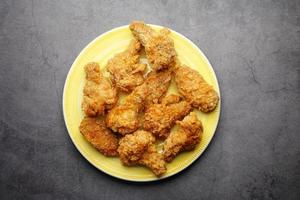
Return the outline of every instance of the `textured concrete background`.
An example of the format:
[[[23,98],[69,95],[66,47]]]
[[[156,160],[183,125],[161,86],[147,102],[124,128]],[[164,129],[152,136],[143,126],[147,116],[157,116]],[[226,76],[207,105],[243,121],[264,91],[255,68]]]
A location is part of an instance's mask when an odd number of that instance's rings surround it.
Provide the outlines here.
[[[300,199],[300,15],[300,4],[298,0],[266,1],[210,1],[158,1],[92,1],[66,0],[56,1],[36,0],[9,1],[1,0],[0,5],[0,171],[0,199],[134,199]],[[99,171],[88,163],[75,148],[68,135],[63,120],[61,105],[64,81],[71,64],[84,46],[97,36],[115,27],[129,23],[132,19],[139,19],[151,23],[167,26],[185,35],[203,50],[211,62],[217,74],[221,89],[223,101],[221,119],[215,137],[203,156],[183,173],[163,181],[143,184],[125,182],[108,176]]]

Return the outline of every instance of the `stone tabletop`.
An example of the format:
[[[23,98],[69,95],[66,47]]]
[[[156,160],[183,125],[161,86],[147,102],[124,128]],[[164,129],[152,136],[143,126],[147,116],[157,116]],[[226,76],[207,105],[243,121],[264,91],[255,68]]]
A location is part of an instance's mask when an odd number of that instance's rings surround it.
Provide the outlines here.
[[[173,1],[169,0],[153,1],[144,1],[52,0],[31,0],[13,1],[1,0],[0,5],[0,199],[101,199],[131,200],[166,199],[229,199],[281,199],[296,200],[300,198],[300,1],[294,0],[262,1],[255,0],[209,1]],[[65,127],[62,112],[62,97],[64,81],[72,63],[82,48],[97,36],[113,28],[130,23],[134,19],[169,27],[191,39],[206,55],[211,62],[219,81],[222,98],[222,109],[220,121],[215,136],[205,153],[191,166],[180,174],[160,182],[144,183],[132,183],[118,180],[103,173],[92,166],[83,158],[72,143]]]

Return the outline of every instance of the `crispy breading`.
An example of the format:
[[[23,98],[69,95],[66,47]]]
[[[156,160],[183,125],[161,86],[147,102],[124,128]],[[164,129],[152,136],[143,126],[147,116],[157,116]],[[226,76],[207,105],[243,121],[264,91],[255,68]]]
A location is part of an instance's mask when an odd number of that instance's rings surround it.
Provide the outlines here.
[[[209,112],[215,109],[218,103],[219,99],[218,93],[214,90],[212,86],[208,84],[200,74],[196,71],[186,66],[182,66],[177,68],[175,72],[175,80],[178,90],[179,93],[185,97],[187,101],[191,102],[192,106],[199,109],[200,111],[205,112]]]
[[[136,86],[140,85],[144,82],[144,78],[143,76],[144,72],[146,69],[147,65],[145,64],[139,63],[139,61],[141,46],[140,42],[136,39],[133,39],[128,47],[125,51],[115,55],[112,59],[109,60],[106,66],[107,70],[109,71],[111,75],[111,79],[116,85],[119,89],[123,91],[128,92],[132,91]]]
[[[114,133],[112,133],[110,129],[106,128],[104,119],[97,118],[85,117],[82,121],[79,128],[81,133],[85,138],[88,142],[89,142],[98,150],[106,156],[117,156],[118,154],[117,150],[118,148],[118,139]]]
[[[181,96],[175,95],[170,95],[166,97],[165,97],[160,104],[154,104],[147,109],[145,113],[144,120],[144,129],[153,133],[153,135],[159,138],[165,139],[169,134],[170,129],[171,129],[177,120],[180,120],[190,112],[191,108],[190,104],[186,101],[182,100]]]
[[[139,130],[131,134],[125,136],[120,140],[119,145],[118,151],[120,156],[120,159],[124,165],[128,166],[139,165],[137,164],[143,165],[151,169],[155,175],[159,176],[166,172],[165,162],[162,155],[158,153],[154,145],[155,138],[151,133],[146,131]]]
[[[168,89],[171,79],[171,70],[165,70],[158,72],[153,72],[149,73],[144,83],[133,90],[132,93],[125,97],[124,103],[116,106],[109,111],[106,122],[108,127],[110,127],[113,131],[118,132],[122,135],[134,132],[136,130],[140,127],[139,114],[143,111],[144,107],[148,107],[154,103],[158,103],[166,93]]]
[[[116,87],[115,89],[108,80],[104,77],[103,76],[100,70],[100,68],[98,64],[94,62],[93,62],[86,64],[84,68],[86,75],[86,81],[83,92],[83,97],[82,108],[85,114],[88,116],[92,117],[104,114],[105,110],[109,109],[114,106],[118,99]]]
[[[164,69],[168,69],[173,62],[176,57],[176,53],[173,40],[169,37],[170,31],[167,29],[162,29],[161,31],[157,32],[149,26],[144,23],[145,22],[137,21],[133,21],[130,25],[129,27],[133,34],[142,44],[145,48],[146,55],[153,69],[156,71]]]
[[[107,126],[113,130],[115,132],[117,132],[123,135],[134,132],[134,131],[138,129],[139,125],[138,115],[144,107],[144,102],[146,97],[148,93],[146,85],[142,84],[144,85],[139,86],[134,89],[132,93],[127,96],[122,104],[116,106],[108,112],[107,119],[106,117],[106,122]]]
[[[148,95],[145,100],[145,106],[146,108],[152,105],[153,104],[161,102],[162,99],[165,95],[168,90],[169,86],[171,82],[172,74],[172,70],[168,69],[170,70],[165,70],[158,72],[150,72],[147,76],[146,81],[145,79],[145,84],[147,84]]]
[[[201,121],[197,118],[196,113],[192,112],[181,121],[177,121],[176,123],[178,124],[179,128],[176,130],[171,132],[167,139],[165,140],[164,145],[164,153],[163,151],[165,161],[170,162],[174,159],[177,154],[183,151],[188,151],[193,150],[196,146],[196,145],[200,143],[202,137],[203,131],[203,127]]]
[[[162,154],[159,154],[156,149],[154,144],[152,144],[152,146],[151,144],[145,153],[144,153],[142,157],[138,162],[138,163],[147,167],[151,169],[156,176],[160,176],[166,172],[167,168],[166,168],[164,159]]]

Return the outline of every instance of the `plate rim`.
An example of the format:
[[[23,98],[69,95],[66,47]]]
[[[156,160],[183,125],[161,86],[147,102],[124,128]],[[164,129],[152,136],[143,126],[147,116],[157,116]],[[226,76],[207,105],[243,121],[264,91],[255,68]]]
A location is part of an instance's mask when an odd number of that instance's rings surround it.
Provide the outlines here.
[[[221,93],[217,76],[210,62],[206,56],[198,46],[194,44],[191,40],[182,34],[168,27],[167,28],[184,39],[196,49],[201,55],[208,64],[209,68],[213,73],[213,78],[215,79],[217,88],[219,95],[219,107],[220,111],[218,112],[216,125],[214,128],[212,137],[209,139],[208,143],[204,148],[202,152],[198,155],[188,164],[178,171],[171,173],[166,176],[154,178],[137,179],[131,178],[125,178],[121,176],[115,175],[114,173],[108,172],[102,169],[92,162],[91,159],[84,155],[82,151],[79,147],[70,133],[69,128],[66,121],[65,104],[65,100],[66,86],[69,81],[70,75],[74,69],[74,65],[84,52],[96,41],[114,31],[128,27],[129,27],[129,24],[123,25],[112,29],[101,34],[88,43],[80,52],[75,59],[72,64],[67,74],[64,85],[63,89],[62,102],[62,106],[64,122],[66,128],[69,136],[73,144],[82,156],[93,166],[102,172],[108,175],[121,180],[133,182],[151,182],[163,180],[178,174],[183,171],[194,163],[206,150],[210,144],[216,133],[217,128],[219,124],[221,112]],[[147,25],[158,28],[165,28],[159,25],[147,23]]]

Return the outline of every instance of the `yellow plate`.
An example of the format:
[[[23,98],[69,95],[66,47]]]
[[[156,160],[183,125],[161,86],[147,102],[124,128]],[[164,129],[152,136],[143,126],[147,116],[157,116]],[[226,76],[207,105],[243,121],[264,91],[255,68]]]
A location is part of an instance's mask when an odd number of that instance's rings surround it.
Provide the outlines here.
[[[167,164],[167,171],[162,177],[158,178],[148,169],[140,166],[134,167],[129,167],[123,166],[118,158],[107,158],[100,153],[87,142],[80,133],[78,128],[83,117],[81,108],[82,94],[85,76],[83,69],[84,65],[89,62],[94,61],[99,63],[102,68],[113,55],[126,49],[127,46],[133,37],[127,25],[114,29],[101,35],[88,44],[81,52],[72,65],[66,78],[63,95],[63,111],[65,123],[70,136],[74,144],[81,154],[93,165],[100,170],[112,176],[122,179],[132,181],[139,181],[141,182],[159,180],[173,175],[183,170],[195,161],[203,152],[211,141],[217,126],[220,114],[220,101],[217,108],[213,112],[206,114],[196,111],[203,124],[204,128],[203,138],[201,142],[194,151],[181,153],[169,164]],[[216,91],[220,94],[218,83],[212,67],[205,55],[192,42],[182,35],[174,31],[171,31],[171,37],[174,41],[176,50],[182,63],[187,65],[198,71],[205,79],[209,83],[214,87]],[[173,82],[168,92],[172,93],[176,93],[176,89]],[[156,25],[150,25],[157,30],[163,28]]]

